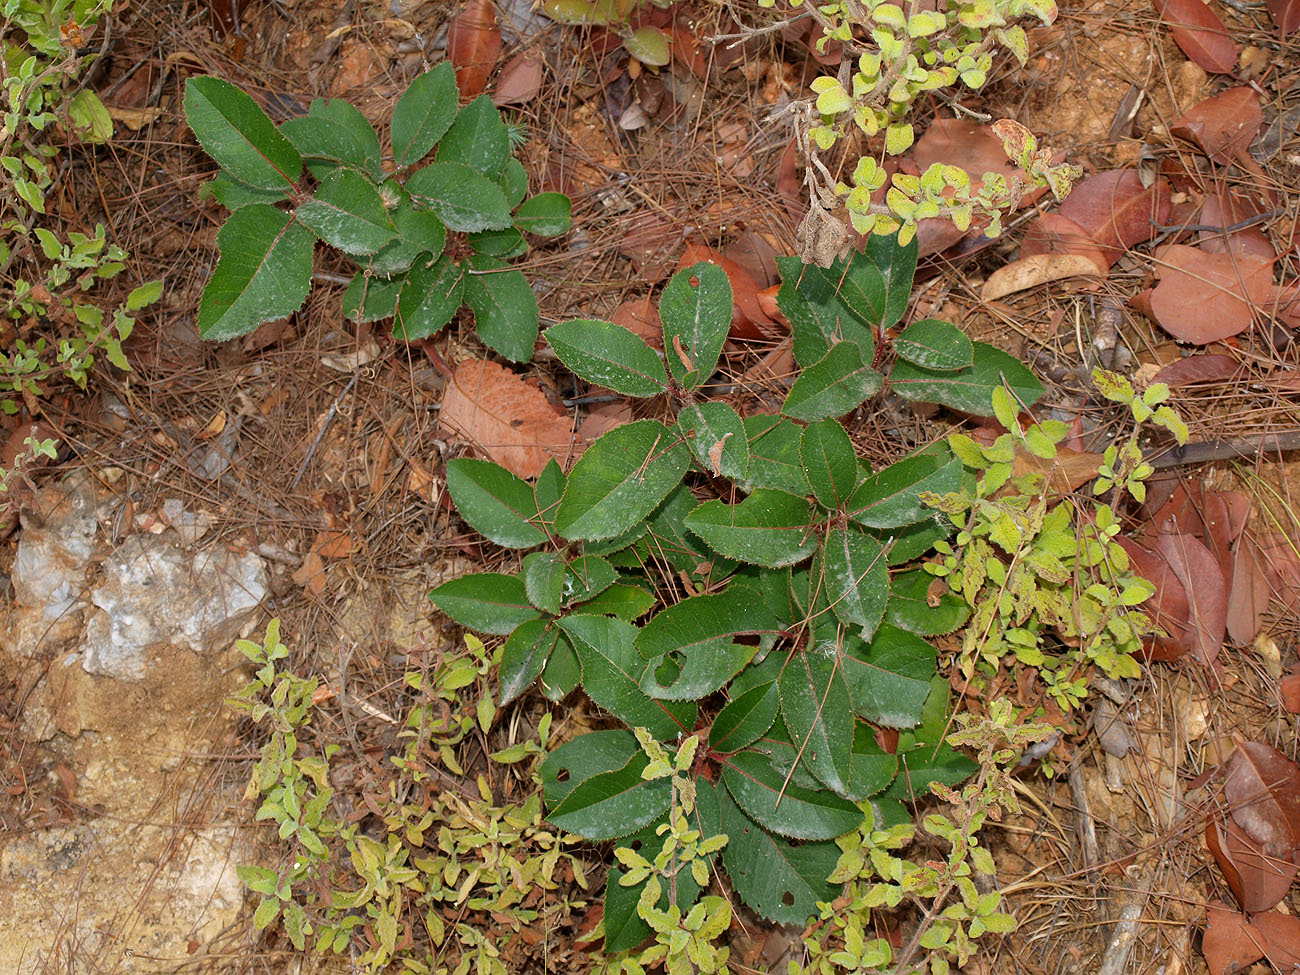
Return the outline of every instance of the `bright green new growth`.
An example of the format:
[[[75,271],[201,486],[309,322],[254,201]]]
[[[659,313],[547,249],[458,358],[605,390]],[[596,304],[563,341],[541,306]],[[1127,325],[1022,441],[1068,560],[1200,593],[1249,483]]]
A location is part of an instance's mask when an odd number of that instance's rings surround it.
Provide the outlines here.
[[[198,327],[203,338],[230,339],[299,310],[310,291],[316,241],[341,251],[360,265],[343,298],[344,315],[362,323],[394,318],[393,335],[409,341],[427,338],[445,326],[464,303],[472,311],[480,339],[514,362],[530,360],[538,332],[538,306],[526,278],[506,263],[529,250],[526,234],[551,237],[569,230],[570,201],[558,192],[527,197],[527,175],[512,153],[518,141],[486,95],[461,107],[452,65],[445,62],[415,79],[395,105],[389,128],[391,155],[385,154],[377,132],[358,110],[345,101],[315,99],[305,115],[276,126],[249,95],[227,82],[207,76],[186,81],[185,115],[199,142],[222,169],[203,191],[233,211],[218,234],[220,257],[199,304]],[[311,190],[303,168],[317,186]]]
[[[978,179],[954,163],[935,163],[918,176],[899,172],[890,177],[884,167],[884,156],[899,156],[912,147],[916,136],[910,119],[916,101],[927,93],[941,94],[960,83],[973,90],[984,86],[998,45],[1010,51],[1023,66],[1028,58],[1028,38],[1016,21],[1031,15],[1047,26],[1056,19],[1055,0],[977,0],[947,3],[937,10],[919,10],[883,0],[852,2],[808,3],[805,11],[824,29],[819,48],[833,40],[842,44],[847,58],[838,77],[822,76],[811,83],[816,102],[806,108],[811,120],[805,131],[813,209],[800,232],[809,258],[817,253],[816,239],[829,211],[841,200],[857,233],[887,235],[898,232],[904,242],[912,238],[918,220],[945,216],[964,232],[975,219],[987,220],[986,234],[995,237],[1001,232],[1001,218],[1031,187],[1048,187],[1059,200],[1082,171],[1076,166],[1051,164],[1051,149],[1039,148],[1033,135],[1012,120],[995,121],[993,128],[1020,172],[1010,179],[988,172]],[[850,133],[854,129],[872,141],[873,148],[859,158],[847,183],[835,178],[817,156]],[[889,183],[882,203],[871,201]],[[791,7],[804,7],[804,0],[790,0]],[[759,0],[762,6],[773,6],[776,0]]]

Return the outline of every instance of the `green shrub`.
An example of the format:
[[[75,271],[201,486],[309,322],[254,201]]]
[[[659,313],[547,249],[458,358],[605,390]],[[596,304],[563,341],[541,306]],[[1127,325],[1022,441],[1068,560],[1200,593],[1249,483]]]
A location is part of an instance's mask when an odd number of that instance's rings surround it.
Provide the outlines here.
[[[354,259],[360,267],[343,298],[346,316],[366,322],[394,317],[394,336],[411,341],[431,336],[449,322],[463,302],[472,310],[480,339],[514,362],[531,359],[538,328],[538,303],[526,278],[506,263],[528,251],[527,234],[550,236],[568,231],[570,200],[556,192],[527,197],[526,174],[513,153],[514,135],[486,95],[461,107],[452,65],[446,61],[414,80],[395,106],[389,129],[391,155],[386,155],[374,128],[357,109],[343,100],[314,100],[306,115],[276,126],[247,93],[215,77],[197,77],[186,81],[185,112],[192,131],[222,170],[204,190],[232,211],[217,236],[221,255],[199,305],[198,328],[203,338],[230,339],[299,309],[311,289],[314,245],[319,240]]]

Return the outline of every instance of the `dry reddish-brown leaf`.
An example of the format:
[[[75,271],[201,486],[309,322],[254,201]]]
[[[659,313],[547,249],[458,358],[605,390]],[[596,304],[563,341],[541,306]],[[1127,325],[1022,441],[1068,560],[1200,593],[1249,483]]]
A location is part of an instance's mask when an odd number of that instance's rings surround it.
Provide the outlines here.
[[[1040,215],[1027,230],[1021,242],[1020,257],[1053,254],[1061,254],[1087,256],[1093,260],[1102,275],[1106,274],[1112,262],[1101,250],[1088,232],[1075,221],[1059,213],[1049,212]]]
[[[1095,256],[1064,253],[1044,253],[1022,258],[996,270],[987,279],[981,291],[983,301],[993,301],[1014,293],[1050,282],[1073,277],[1085,277],[1101,280],[1108,274],[1108,266],[1094,246]]]
[[[1255,309],[1263,307],[1273,289],[1272,259],[1208,253],[1190,246],[1174,244],[1160,248],[1156,258],[1162,262],[1159,283],[1150,295],[1150,309],[1155,321],[1178,339],[1196,344],[1206,344],[1236,335],[1250,327]]]
[[[318,552],[311,550],[307,554],[298,568],[292,573],[291,578],[295,585],[302,587],[315,596],[323,595],[325,580],[325,568],[324,563]]]
[[[1262,112],[1258,95],[1250,87],[1237,87],[1198,103],[1173,124],[1170,133],[1195,143],[1214,161],[1227,165],[1242,157],[1258,133],[1262,123]],[[1188,0],[1198,6],[1205,6],[1198,0]]]
[[[1202,950],[1211,975],[1232,975],[1264,957],[1262,938],[1253,930],[1248,918],[1219,901],[1212,901],[1207,905],[1208,923],[1202,939]]]
[[[1190,608],[1186,591],[1166,559],[1158,551],[1121,534],[1116,540],[1129,556],[1134,572],[1151,582],[1155,589],[1154,595],[1143,607],[1155,624],[1165,635],[1152,637],[1144,647],[1147,658],[1156,661],[1171,661],[1187,653],[1191,646],[1187,630],[1190,613]]]
[[[1300,27],[1300,0],[1267,0],[1266,5],[1271,18],[1279,29],[1279,33],[1283,38]]]
[[[1235,376],[1240,367],[1239,363],[1231,356],[1223,354],[1192,355],[1178,360],[1162,368],[1152,377],[1151,382],[1161,382],[1173,388],[1206,382],[1220,382],[1228,380]]]
[[[624,402],[602,403],[593,406],[578,427],[577,435],[579,442],[577,454],[608,431],[632,421],[634,417],[630,403]]]
[[[1300,919],[1293,915],[1269,911],[1251,918],[1251,927],[1260,934],[1265,946],[1265,955],[1277,972],[1293,972],[1300,963]]]
[[[502,40],[492,0],[469,0],[467,6],[454,16],[449,23],[447,38],[447,56],[453,65],[460,94],[464,97],[473,97],[483,92],[501,51]]]
[[[544,68],[542,57],[539,51],[531,48],[517,54],[509,60],[503,68],[499,77],[491,99],[496,107],[525,104],[535,98],[539,91],[543,80]]]
[[[627,329],[640,337],[653,348],[663,351],[663,333],[656,306],[649,297],[626,300],[621,303],[611,316],[611,321]]]
[[[1157,15],[1170,27],[1173,40],[1189,58],[1206,71],[1217,73],[1231,73],[1237,65],[1238,50],[1220,17],[1201,0],[1153,0]]]
[[[1250,913],[1267,911],[1285,897],[1296,877],[1296,864],[1268,855],[1233,819],[1221,820],[1213,816],[1207,820],[1206,841],[1234,895],[1244,910]]]
[[[563,465],[570,459],[573,425],[572,419],[549,401],[539,389],[497,363],[488,360],[470,359],[459,364],[448,383],[440,413],[440,427],[445,433],[468,441],[484,451],[492,460],[524,479],[537,477],[552,456]]]
[[[1295,664],[1279,679],[1279,693],[1283,707],[1287,712],[1295,714],[1300,712],[1300,664]]]
[[[1288,609],[1294,609],[1300,606],[1300,560],[1294,543],[1289,536],[1275,532],[1267,532],[1257,536],[1266,576],[1269,581],[1271,597]]]
[[[805,205],[803,201],[803,185],[799,173],[800,158],[796,139],[792,138],[783,153],[778,165],[777,190],[785,205],[787,213],[793,223],[797,224],[802,220],[805,212]]]
[[[1156,543],[1157,549],[1167,562],[1186,592],[1189,610],[1188,625],[1191,646],[1204,663],[1209,664],[1215,660],[1222,647],[1226,631],[1227,587],[1217,560],[1203,543],[1191,535],[1171,533],[1161,533]]]
[[[1260,742],[1242,742],[1227,761],[1224,789],[1233,819],[1268,855],[1288,860],[1300,844],[1300,766],[1273,746]]]
[[[776,324],[764,312],[758,297],[759,286],[749,272],[739,264],[710,247],[700,244],[688,243],[678,263],[678,270],[703,262],[715,264],[725,272],[732,288],[733,298],[733,316],[730,334],[733,338],[748,339],[758,339],[766,337],[765,327],[769,328]]]
[[[1200,233],[1199,245],[1202,250],[1211,253],[1230,253],[1242,256],[1264,257],[1272,259],[1277,255],[1274,247],[1260,228],[1253,226],[1230,232],[1226,229],[1254,216],[1258,211],[1239,195],[1229,192],[1207,194],[1198,221],[1202,225],[1226,228],[1222,232],[1204,231]]]
[[[352,536],[346,531],[333,530],[318,532],[310,549],[324,559],[341,559],[349,557],[353,550]]]
[[[1075,491],[1096,478],[1098,467],[1104,458],[1101,454],[1078,450],[1062,446],[1057,449],[1056,458],[1048,461],[1023,451],[1017,451],[1013,460],[1013,475],[1019,477],[1031,472],[1047,474],[1049,488],[1054,492],[1064,494]]]
[[[1075,222],[1098,246],[1110,264],[1114,263],[1131,247],[1150,239],[1156,231],[1153,223],[1163,225],[1168,221],[1170,213],[1170,189],[1167,180],[1158,177],[1150,187],[1144,187],[1137,171],[1133,169],[1118,169],[1093,174],[1074,187],[1059,209],[1058,214]]]
[[[708,63],[699,48],[699,42],[692,31],[675,22],[667,27],[671,56],[677,63],[686,67],[702,81],[708,78]]]
[[[656,283],[667,275],[672,266],[672,255],[681,244],[689,228],[656,211],[648,211],[637,216],[636,222],[631,225],[620,239],[619,246],[620,253],[629,258],[643,280],[650,284]]]
[[[1269,586],[1258,544],[1252,536],[1246,535],[1238,539],[1233,551],[1233,559],[1226,624],[1229,637],[1234,643],[1243,644],[1249,643],[1261,631],[1263,616],[1269,603]]]
[[[727,256],[748,271],[760,288],[765,289],[780,281],[776,259],[782,252],[773,244],[774,238],[751,231],[746,231],[727,246]]]

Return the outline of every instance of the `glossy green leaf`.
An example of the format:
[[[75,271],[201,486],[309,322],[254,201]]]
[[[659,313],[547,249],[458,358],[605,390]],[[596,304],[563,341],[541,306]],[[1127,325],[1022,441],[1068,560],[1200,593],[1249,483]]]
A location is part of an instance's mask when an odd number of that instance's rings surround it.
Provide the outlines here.
[[[924,369],[935,371],[951,371],[970,367],[973,363],[973,346],[971,340],[961,330],[951,323],[935,319],[923,319],[906,327],[893,342],[893,347],[900,358]]]
[[[753,751],[742,751],[724,760],[723,778],[732,796],[743,811],[765,828],[775,833],[797,839],[834,839],[857,827],[862,822],[862,813],[853,803],[827,790],[814,791],[783,782],[782,776],[771,767],[765,756]]]
[[[904,630],[923,636],[933,636],[952,632],[969,618],[971,610],[965,602],[947,590],[942,581],[920,569],[895,575],[891,580],[890,600],[886,608],[886,621]]]
[[[611,615],[630,622],[634,621],[647,613],[657,602],[655,595],[640,586],[629,583],[618,582],[591,599],[575,604],[574,611],[585,615]]]
[[[222,170],[211,180],[203,184],[198,191],[200,199],[212,198],[228,210],[236,210],[254,203],[274,204],[288,198],[287,188],[263,189],[246,184],[234,179],[230,174]]]
[[[393,331],[395,337],[408,341],[415,341],[435,334],[450,321],[461,304],[465,288],[465,274],[460,266],[445,255],[430,264],[418,263],[407,275],[398,298]]]
[[[869,645],[857,639],[845,639],[841,663],[856,713],[873,724],[896,728],[910,728],[917,725],[936,670],[936,649],[921,637],[886,623],[878,629]]]
[[[826,882],[838,862],[840,851],[833,842],[793,842],[771,834],[747,816],[724,790],[718,789],[721,812],[720,830],[730,839],[721,856],[735,890],[748,906],[770,921],[801,926],[819,914],[818,903],[833,901],[841,888]]]
[[[301,307],[311,287],[314,238],[311,232],[287,214],[267,204],[252,204],[231,213],[216,237],[220,253],[216,267],[203,292],[198,309],[197,328],[202,339],[224,340],[247,334],[265,322],[288,316]]]
[[[475,327],[479,338],[491,348],[512,361],[525,362],[532,358],[538,334],[538,306],[536,296],[522,272],[511,268],[495,258],[484,255],[470,255],[465,261],[468,271],[465,277],[464,301],[474,313]]]
[[[539,613],[528,601],[523,582],[515,576],[494,573],[464,575],[444,582],[429,594],[431,601],[444,613],[456,622],[476,632],[506,636],[524,621],[538,618]]]
[[[524,621],[514,629],[503,648],[498,683],[500,705],[504,707],[526,690],[541,673],[562,634],[551,622],[539,619]]]
[[[800,444],[800,460],[809,484],[817,500],[825,507],[833,510],[842,507],[853,492],[857,478],[857,456],[851,441],[841,424],[835,420],[822,420],[810,424],[804,429]]]
[[[627,396],[650,397],[667,391],[668,379],[661,359],[641,338],[629,330],[613,323],[596,320],[574,320],[559,323],[547,329],[544,334],[547,341],[565,366],[586,381]]]
[[[835,615],[844,623],[860,627],[864,639],[870,639],[882,621],[889,594],[889,574],[883,546],[877,540],[854,529],[837,529],[829,531],[823,545],[821,562],[827,598]]]
[[[711,727],[709,743],[711,750],[724,754],[736,751],[752,743],[770,729],[779,710],[779,695],[776,681],[769,681],[753,687],[734,697],[719,712]]]
[[[506,260],[520,256],[527,252],[528,244],[518,229],[512,227],[501,230],[490,230],[467,235],[466,242],[474,252]]]
[[[891,389],[899,395],[913,401],[936,403],[976,415],[993,416],[992,391],[1006,383],[1019,403],[1027,407],[1037,401],[1043,393],[1042,385],[1025,366],[1012,356],[984,343],[976,342],[972,344],[973,364],[969,367],[954,371],[941,371],[923,368],[906,361],[896,362],[890,377]]]
[[[734,506],[717,499],[700,505],[685,520],[685,525],[715,551],[729,558],[773,568],[795,564],[810,555],[816,546],[816,536],[812,526],[812,507],[806,499],[770,489],[757,489],[746,499]]]
[[[583,555],[572,560],[566,565],[563,579],[562,600],[565,606],[569,606],[594,598],[611,586],[617,580],[617,573],[607,560],[595,555]]]
[[[771,488],[798,496],[809,495],[810,489],[801,461],[801,445],[802,427],[783,417],[759,414],[746,417],[744,424],[748,440],[749,464],[747,477],[740,484],[747,492],[759,488]]]
[[[589,447],[570,472],[565,492],[556,514],[555,527],[562,536],[571,540],[612,538],[625,532],[648,515],[683,478],[689,463],[689,451],[678,436],[655,420],[641,420],[612,429]]]
[[[748,472],[749,450],[744,425],[734,408],[723,402],[709,401],[684,407],[678,414],[678,425],[698,463],[707,471],[730,480],[742,480]]]
[[[447,131],[457,116],[459,97],[453,65],[448,61],[443,61],[429,71],[417,77],[399,99],[394,109],[390,127],[394,161],[399,168],[410,166],[424,157]]]
[[[350,321],[367,323],[381,320],[394,316],[398,297],[405,282],[404,275],[390,279],[361,272],[354,275],[342,299],[342,311],[344,318]]]
[[[733,311],[733,294],[727,275],[719,266],[706,262],[702,262],[676,273],[662,292],[659,311],[664,332],[667,365],[672,376],[686,391],[694,390],[708,381],[715,369],[730,328]]]
[[[446,483],[457,511],[466,522],[487,539],[508,548],[528,548],[546,542],[546,535],[535,523],[539,518],[531,485],[495,463],[469,458],[453,458],[446,463]]]
[[[918,244],[915,236],[907,245],[899,245],[897,233],[890,235],[870,235],[865,251],[850,257],[847,277],[851,280],[861,280],[863,293],[871,303],[871,313],[867,318],[868,323],[876,325],[880,332],[890,328],[903,318],[910,301],[918,254]],[[875,291],[878,276],[880,292]],[[880,297],[879,303],[875,300],[877,293]]]
[[[906,526],[931,517],[935,510],[920,499],[921,493],[932,492],[940,495],[959,489],[962,477],[962,464],[945,449],[940,452],[928,452],[913,455],[884,468],[862,481],[853,494],[848,506],[848,513],[854,521],[872,528],[888,529]]]
[[[398,235],[376,187],[367,178],[350,169],[340,168],[329,173],[322,181],[315,195],[296,210],[297,218],[323,241],[351,255],[368,255],[376,253]]]
[[[641,749],[632,732],[620,728],[583,733],[556,748],[544,757],[539,767],[543,798],[548,807],[555,807],[579,784],[598,774],[622,769]]]
[[[852,770],[847,797],[854,801],[859,801],[882,792],[889,787],[895,777],[898,767],[897,756],[884,751],[876,741],[873,730],[867,725],[858,722],[855,733]]]
[[[930,552],[937,541],[949,538],[954,532],[953,526],[945,517],[933,515],[908,526],[886,529],[862,528],[864,532],[887,546],[887,561],[890,566],[906,564]]]
[[[306,115],[286,121],[280,127],[280,132],[290,140],[305,159],[325,160],[368,172],[374,179],[382,176],[381,149],[377,134],[364,115],[348,102],[341,99],[325,100],[320,98],[313,100]]]
[[[500,176],[510,155],[510,145],[508,131],[499,111],[488,95],[480,95],[461,108],[455,120],[439,142],[436,161],[440,163],[450,162],[463,164],[493,180]]]
[[[535,235],[547,237],[560,235],[569,231],[571,224],[571,202],[568,196],[557,192],[548,192],[535,195],[525,200],[514,213],[515,226],[521,230]]]
[[[421,168],[409,177],[405,186],[413,199],[432,210],[449,229],[469,233],[492,229],[501,230],[511,226],[511,218],[506,196],[498,184],[462,163],[439,162]]]
[[[881,388],[883,378],[863,356],[860,346],[853,342],[845,341],[832,346],[823,358],[805,369],[791,387],[782,408],[784,414],[793,418],[810,421],[839,417],[856,408]]]
[[[569,639],[565,636],[560,638],[546,663],[541,679],[541,687],[543,694],[550,702],[557,703],[562,700],[579,685],[582,675],[579,659]]]
[[[547,818],[556,827],[594,841],[602,841],[628,835],[658,819],[668,807],[671,800],[671,787],[668,779],[646,781],[640,777],[649,760],[643,753],[637,753],[619,770],[599,773],[579,783],[556,805],[550,808]]]
[[[631,727],[645,727],[660,740],[668,740],[693,727],[696,713],[696,702],[668,702],[652,700],[639,689],[640,679],[647,665],[634,648],[636,628],[621,620],[605,616],[569,615],[558,622],[572,642],[582,666],[582,688],[594,702]]]
[[[808,367],[822,359],[833,346],[844,341],[851,341],[860,346],[864,361],[870,361],[875,351],[874,339],[868,326],[845,302],[839,292],[839,277],[824,274],[816,265],[804,265],[797,257],[777,258],[777,265],[782,278],[782,284],[778,294],[778,306],[790,321],[795,360],[802,367]]]
[[[560,614],[564,587],[565,567],[564,554],[559,552],[544,551],[529,553],[522,561],[521,574],[529,601],[544,612],[554,615]]]
[[[848,689],[834,653],[827,655],[814,649],[794,655],[787,664],[778,682],[782,717],[805,767],[821,781],[842,795],[849,787],[854,720]]]
[[[188,124],[207,154],[237,181],[255,187],[268,190],[290,189],[295,186],[302,170],[302,158],[291,142],[279,132],[264,111],[248,94],[229,82],[210,76],[189,77],[185,85],[184,110]]]

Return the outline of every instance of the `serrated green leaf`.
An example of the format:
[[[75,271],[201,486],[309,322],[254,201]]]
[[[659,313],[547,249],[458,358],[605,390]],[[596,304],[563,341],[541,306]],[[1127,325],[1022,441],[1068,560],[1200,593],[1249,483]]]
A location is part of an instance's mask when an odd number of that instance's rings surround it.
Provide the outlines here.
[[[493,180],[500,176],[510,155],[510,145],[508,131],[499,111],[488,95],[479,95],[460,110],[455,120],[439,142],[436,162],[450,162],[463,164]]]
[[[429,71],[417,77],[399,99],[394,109],[390,130],[395,164],[400,168],[414,164],[424,157],[447,131],[457,116],[459,97],[453,65],[448,61],[443,61]]]
[[[406,188],[413,199],[432,210],[449,229],[466,233],[493,229],[502,230],[511,226],[510,212],[506,196],[499,185],[462,163],[436,162],[413,173],[407,181]]]
[[[315,195],[296,210],[297,218],[323,241],[351,255],[370,255],[376,253],[397,236],[397,231],[376,188],[367,178],[350,169],[339,168],[329,173],[322,181]]]
[[[744,424],[747,436],[750,459],[748,473],[741,486],[749,492],[757,488],[771,488],[798,496],[805,496],[811,492],[803,467],[800,454],[802,427],[783,417],[768,415],[751,415],[745,419]]]
[[[779,694],[776,681],[772,680],[750,688],[732,698],[716,716],[710,730],[710,750],[724,754],[736,751],[750,744],[766,733],[771,727],[779,710]]]
[[[876,741],[873,730],[865,724],[858,723],[855,730],[852,772],[847,797],[856,802],[883,792],[895,778],[898,766],[897,756],[884,751]]]
[[[287,316],[301,307],[311,287],[314,238],[311,232],[287,214],[267,204],[252,204],[233,212],[218,233],[219,260],[212,276],[205,288],[199,305],[197,325],[201,337],[211,340],[224,340],[247,334],[263,323]]]
[[[711,401],[687,406],[678,413],[678,424],[698,463],[707,471],[730,480],[742,480],[747,473],[749,460],[748,442],[742,420],[731,406],[721,402]]]
[[[821,562],[827,598],[835,615],[844,623],[860,627],[864,639],[871,639],[883,617],[889,594],[889,573],[883,547],[879,541],[854,529],[837,529],[829,531],[823,545]]]
[[[777,265],[782,278],[782,284],[778,294],[778,306],[791,322],[794,355],[797,363],[806,368],[823,358],[832,346],[844,341],[854,342],[861,348],[863,361],[870,361],[875,351],[874,339],[868,326],[845,302],[839,292],[839,277],[825,274],[816,265],[805,265],[796,257],[777,258]]]
[[[799,839],[833,839],[857,827],[862,822],[862,814],[856,805],[827,790],[815,791],[784,783],[781,775],[773,769],[764,756],[754,751],[742,751],[724,760],[723,778],[732,796],[744,812],[765,828],[781,835]]]
[[[416,341],[435,334],[450,321],[461,304],[465,288],[465,276],[460,266],[445,255],[430,264],[420,262],[406,275],[398,297],[393,328],[394,337],[408,341]]]
[[[539,512],[544,522],[552,523],[568,478],[552,456],[547,462],[534,485],[534,493]]]
[[[465,262],[468,267],[465,283],[464,301],[474,313],[476,331],[480,339],[491,348],[514,362],[526,362],[532,358],[538,335],[538,306],[536,296],[522,272],[509,268],[503,262],[486,255],[470,255]]]
[[[365,171],[374,179],[382,177],[381,150],[377,134],[364,115],[348,102],[341,99],[326,100],[317,98],[311,103],[306,116],[291,119],[280,125],[280,130],[294,145],[304,158],[325,160]]]
[[[558,622],[572,642],[582,666],[584,691],[594,702],[632,727],[644,727],[661,740],[668,740],[693,727],[696,711],[695,702],[666,702],[652,700],[640,690],[639,683],[647,665],[633,646],[637,628],[621,620],[604,616],[569,615]]]
[[[918,254],[918,244],[914,236],[905,246],[898,243],[899,235],[896,231],[893,235],[870,235],[865,251],[859,256],[851,257],[848,276],[853,280],[869,266],[875,274],[868,273],[863,277],[870,280],[870,289],[864,282],[863,289],[864,293],[874,288],[877,274],[883,289],[882,299],[879,303],[872,301],[868,323],[875,324],[882,332],[899,322],[906,312],[910,300]],[[874,298],[876,293],[872,291],[868,298]]]
[[[945,449],[916,454],[888,466],[864,479],[853,493],[848,505],[848,514],[855,521],[868,527],[882,529],[899,528],[932,517],[934,509],[920,499],[921,493],[932,492],[940,495],[959,489],[962,477],[962,464]]]
[[[528,251],[528,245],[520,231],[513,227],[502,230],[484,231],[467,235],[466,241],[474,252],[506,260],[520,256]]]
[[[834,653],[824,654],[815,649],[795,655],[787,664],[778,682],[782,716],[803,764],[816,777],[836,792],[842,794],[847,790],[850,778],[854,719],[848,689]]]
[[[507,636],[521,623],[539,616],[538,611],[528,602],[523,582],[515,576],[493,573],[464,575],[444,582],[430,593],[429,598],[440,610],[459,624],[477,632]]]
[[[453,458],[446,463],[446,483],[457,511],[467,523],[486,538],[504,547],[520,549],[542,544],[547,536],[536,524],[539,518],[532,486],[507,470],[492,462],[468,458]]]
[[[586,615],[611,615],[630,622],[634,621],[649,611],[657,602],[657,597],[646,589],[634,584],[619,582],[591,599],[574,605],[574,611]]]
[[[726,273],[718,266],[706,261],[676,273],[662,292],[659,312],[663,326],[667,365],[671,374],[686,391],[693,390],[704,384],[713,374],[729,331],[733,312],[733,293]]]
[[[556,531],[569,540],[613,538],[625,532],[652,512],[684,476],[689,463],[689,451],[677,435],[655,420],[641,420],[612,429],[589,447],[571,471],[555,520]]]
[[[512,155],[507,162],[499,182],[506,196],[509,208],[513,211],[520,206],[527,193],[528,178],[521,162]]]
[[[601,841],[628,835],[658,819],[669,806],[671,799],[671,785],[668,779],[646,781],[641,778],[641,771],[648,763],[646,756],[639,752],[631,757],[626,765],[616,771],[602,772],[584,780],[570,790],[563,800],[551,807],[547,818],[554,825],[590,840]]]
[[[857,457],[851,441],[841,424],[835,420],[823,420],[809,424],[804,430],[800,442],[800,459],[804,472],[816,498],[825,507],[833,510],[842,507],[854,490],[857,472]]]
[[[504,645],[499,676],[499,702],[503,707],[521,694],[535,681],[542,672],[562,633],[548,621],[535,619],[526,621],[517,626]]]
[[[581,680],[581,666],[577,655],[567,637],[562,637],[557,643],[548,660],[541,676],[541,687],[544,695],[550,702],[557,703],[562,700],[577,687]]]
[[[594,598],[611,586],[617,578],[617,573],[607,560],[599,556],[587,554],[577,557],[567,563],[562,581],[562,589],[561,598],[564,605],[569,606]]]
[[[527,596],[531,603],[543,611],[552,615],[559,615],[561,608],[561,601],[564,587],[565,565],[563,553],[557,552],[533,552],[523,558],[521,572]]]
[[[638,336],[629,330],[611,322],[596,320],[574,320],[559,323],[547,329],[543,335],[565,366],[586,381],[627,396],[648,397],[667,391],[668,380],[663,364],[656,353]]]
[[[791,565],[807,557],[816,548],[816,537],[812,527],[812,507],[807,500],[779,491],[764,488],[755,490],[747,499],[733,506],[717,499],[700,505],[685,520],[685,525],[715,551],[728,558],[774,568]]]
[[[390,279],[361,272],[355,274],[342,299],[342,312],[345,319],[365,323],[382,320],[393,316],[401,289],[405,282],[405,275]]]
[[[971,340],[956,326],[948,322],[935,319],[923,319],[906,327],[893,342],[893,347],[900,358],[924,369],[935,371],[949,371],[967,368],[973,364],[973,348]]]
[[[936,649],[920,637],[889,624],[880,626],[869,645],[857,639],[845,639],[841,661],[855,713],[874,724],[897,728],[912,728],[918,723],[936,668]]]
[[[953,594],[935,577],[919,569],[895,575],[891,580],[890,598],[886,608],[886,621],[904,630],[923,636],[932,636],[952,632],[969,618],[971,610],[965,602]],[[937,595],[931,596],[931,584],[936,583]]]
[[[770,833],[748,817],[724,790],[717,789],[721,811],[719,831],[729,836],[729,842],[722,852],[723,860],[736,891],[746,904],[768,920],[779,923],[802,925],[818,914],[818,902],[832,902],[841,888],[826,882],[838,862],[840,851],[833,842],[805,842],[797,844]]]
[[[810,421],[839,417],[856,408],[880,389],[884,378],[864,359],[860,346],[855,342],[845,341],[832,346],[823,358],[805,369],[792,386],[782,407],[782,413],[793,418]]]
[[[548,192],[535,195],[525,200],[514,213],[515,226],[521,230],[535,235],[547,237],[560,235],[569,231],[571,224],[571,202],[568,196],[557,192]]]
[[[415,206],[408,195],[399,190],[400,200],[390,213],[398,236],[370,258],[362,263],[375,273],[387,276],[407,271],[421,254],[427,254],[426,264],[443,253],[446,240],[446,229],[436,215],[428,210]]]
[[[1043,393],[1042,385],[1025,366],[1012,356],[984,343],[973,342],[973,365],[956,371],[938,371],[923,368],[906,361],[896,362],[890,377],[891,390],[912,401],[936,403],[976,415],[992,416],[992,390],[1008,385],[1018,402],[1027,407],[1037,401]]]
[[[185,85],[184,110],[188,124],[205,151],[236,180],[254,187],[269,190],[293,189],[302,171],[302,158],[291,142],[280,133],[263,110],[248,94],[229,82],[210,76],[188,78]]]
[[[953,533],[953,526],[944,518],[934,515],[907,527],[884,529],[863,528],[864,533],[870,535],[887,546],[887,561],[890,566],[902,565],[912,561],[932,550],[936,541],[949,538]]]
[[[213,198],[225,208],[232,211],[256,203],[274,204],[288,198],[288,189],[261,189],[238,181],[222,170],[211,180],[201,186],[199,192],[200,199]]]

